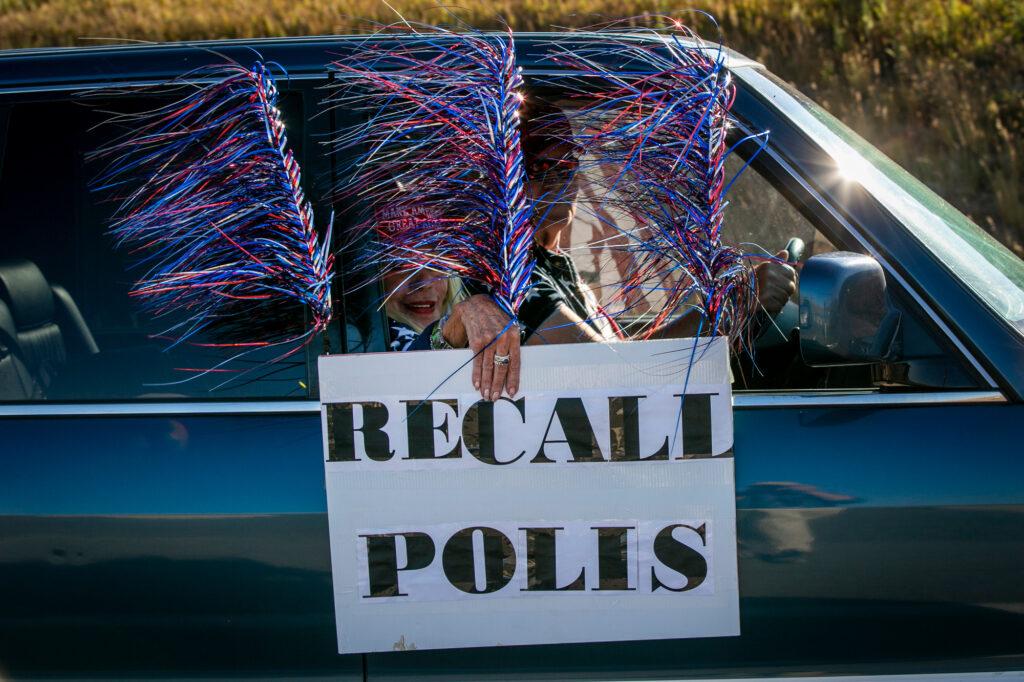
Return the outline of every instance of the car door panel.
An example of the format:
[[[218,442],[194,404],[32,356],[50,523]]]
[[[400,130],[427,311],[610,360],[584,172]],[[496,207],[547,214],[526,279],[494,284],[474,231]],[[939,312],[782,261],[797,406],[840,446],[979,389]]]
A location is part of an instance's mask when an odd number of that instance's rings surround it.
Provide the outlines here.
[[[336,655],[319,415],[307,414],[171,414],[151,416],[0,418],[4,456],[0,458],[0,576],[0,666],[13,674],[161,670],[324,672],[362,679],[362,657]]]
[[[1011,425],[1021,414],[1020,406],[990,405],[886,406],[881,400],[875,406],[736,409],[735,426],[741,637],[368,655],[369,679],[384,680],[428,676],[437,679],[519,676],[540,679],[572,673],[591,679],[696,675],[756,675],[805,669],[830,673],[915,671],[1007,669],[1024,664],[1019,635],[1024,629],[1022,574],[1024,570],[1024,467],[1015,448]],[[609,612],[608,628],[615,628],[615,612]]]
[[[0,599],[5,605],[0,661],[9,671],[110,670],[145,666],[214,669],[239,665],[271,671],[361,670],[361,658],[336,655],[319,417],[312,413],[5,418],[0,423],[9,450],[0,462],[4,493],[0,498]],[[1024,504],[1017,484],[1024,476],[1010,428],[1019,406],[975,405],[754,408],[735,411],[742,637],[725,639],[368,655],[369,676],[511,672],[534,676],[557,670],[619,675],[639,671],[679,674],[696,669],[729,669],[737,673],[798,660],[837,670],[843,666],[951,659],[990,665],[996,656],[1018,656],[1024,597]],[[841,641],[864,635],[865,620],[871,635],[860,650],[825,641],[824,631]],[[51,655],[54,640],[65,649],[59,663]]]

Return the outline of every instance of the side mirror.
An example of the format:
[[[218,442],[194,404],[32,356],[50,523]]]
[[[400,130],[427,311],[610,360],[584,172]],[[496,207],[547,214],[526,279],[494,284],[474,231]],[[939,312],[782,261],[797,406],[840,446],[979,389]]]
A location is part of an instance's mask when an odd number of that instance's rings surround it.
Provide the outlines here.
[[[900,321],[900,313],[889,305],[884,273],[879,263],[870,256],[848,252],[833,252],[815,256],[807,260],[801,272],[799,318],[801,356],[805,364],[814,367],[842,366],[874,363],[891,359]]]

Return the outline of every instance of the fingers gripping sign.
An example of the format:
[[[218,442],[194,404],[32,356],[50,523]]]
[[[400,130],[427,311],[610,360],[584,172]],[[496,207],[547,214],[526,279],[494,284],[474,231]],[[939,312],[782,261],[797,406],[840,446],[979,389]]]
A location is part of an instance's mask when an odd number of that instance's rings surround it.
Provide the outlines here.
[[[519,341],[519,326],[506,318],[504,325],[491,335],[487,334],[476,343],[482,348],[475,351],[474,368],[474,386],[479,389],[484,400],[497,400],[506,386],[506,380],[509,376],[513,351],[516,355],[518,367]],[[479,367],[479,384],[477,384],[477,371]],[[513,391],[508,390],[509,396]]]
[[[519,326],[515,325],[509,330],[510,338],[508,373],[505,380],[506,390],[510,398],[515,398],[519,388],[520,379],[521,359],[520,355],[521,349],[521,338]]]
[[[514,352],[518,359],[520,338],[518,325],[510,321],[503,332],[492,345],[494,348],[492,357],[493,375],[488,395],[483,396],[488,399],[496,399],[500,397],[504,387],[510,397],[514,397],[514,392],[508,381],[511,377],[512,353]],[[514,380],[518,381],[518,372]]]
[[[519,328],[499,306],[487,295],[476,295],[456,305],[450,324],[456,327],[450,336],[446,326],[444,335],[450,339],[465,338],[468,346],[474,353],[472,377],[474,388],[480,391],[482,397],[488,400],[500,398],[503,388],[512,397],[519,388],[520,340]]]

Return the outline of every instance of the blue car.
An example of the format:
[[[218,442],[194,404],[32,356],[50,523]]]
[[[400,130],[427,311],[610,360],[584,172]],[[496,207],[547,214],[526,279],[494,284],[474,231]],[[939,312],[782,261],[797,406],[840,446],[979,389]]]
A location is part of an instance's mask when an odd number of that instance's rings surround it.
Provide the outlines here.
[[[738,357],[733,366],[741,637],[337,655],[317,382],[317,355],[385,350],[389,328],[372,290],[336,286],[335,323],[303,353],[235,382],[187,371],[219,362],[218,349],[166,349],[159,322],[142,314],[128,293],[136,274],[107,232],[114,206],[88,189],[97,170],[84,157],[123,131],[108,111],[143,111],[155,102],[145,88],[206,65],[263,58],[283,66],[281,108],[320,225],[335,207],[327,200],[342,163],[322,150],[324,141],[358,122],[359,112],[325,108],[326,63],[352,46],[347,38],[311,38],[0,51],[0,675],[110,678],[128,675],[328,677],[335,679],[679,679],[805,675],[992,672],[1024,670],[1024,262],[813,102],[751,60],[730,52],[727,63],[737,86],[735,135],[770,130],[764,152],[740,146],[732,167],[754,160],[733,190],[725,227],[734,242],[801,252],[800,292],[759,339],[756,358]],[[567,36],[523,34],[516,37],[526,79],[552,87],[544,45]],[[589,242],[600,228],[581,223],[572,238]],[[580,263],[584,278],[600,279],[601,263]],[[340,249],[349,219],[334,226]],[[348,255],[343,249],[338,267],[344,285]]]

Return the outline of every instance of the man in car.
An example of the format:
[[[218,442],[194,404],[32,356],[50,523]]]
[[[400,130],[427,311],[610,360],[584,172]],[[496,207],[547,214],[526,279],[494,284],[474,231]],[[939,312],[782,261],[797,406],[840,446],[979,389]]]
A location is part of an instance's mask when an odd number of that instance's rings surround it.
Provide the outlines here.
[[[530,195],[541,207],[534,245],[535,266],[531,279],[531,289],[519,312],[520,326],[509,326],[509,319],[487,294],[478,293],[455,305],[450,314],[423,332],[433,348],[470,348],[474,351],[473,384],[484,399],[497,399],[504,392],[513,397],[519,388],[521,342],[530,345],[547,343],[602,342],[626,340],[613,319],[601,310],[592,291],[581,279],[569,255],[559,248],[564,233],[571,228],[575,213],[578,184],[574,152],[564,140],[571,138],[569,122],[558,108],[532,97],[527,102],[521,121],[523,151]],[[784,262],[789,254],[783,249],[771,260],[755,265],[759,306],[773,318],[796,291],[796,271]],[[696,336],[698,315],[680,315],[656,331],[653,338],[679,338]]]

